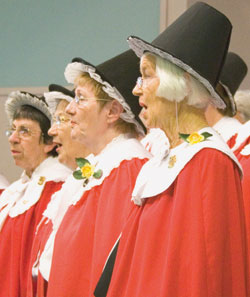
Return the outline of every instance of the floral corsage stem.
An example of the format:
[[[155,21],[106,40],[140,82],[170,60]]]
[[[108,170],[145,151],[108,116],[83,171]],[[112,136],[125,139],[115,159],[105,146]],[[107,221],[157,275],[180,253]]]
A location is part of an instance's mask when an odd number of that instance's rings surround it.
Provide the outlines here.
[[[73,172],[74,179],[75,178],[80,180],[81,179],[85,180],[84,181],[83,186],[86,186],[89,181],[90,178],[93,177],[96,179],[102,178],[101,177],[103,173],[101,169],[95,172],[95,166],[90,163],[87,159],[81,158],[76,158],[76,162],[78,166],[80,169]]]
[[[179,133],[179,137],[190,144],[191,145],[204,141],[208,138],[212,136],[213,135],[207,132],[204,132],[200,134],[197,132],[196,132],[189,134],[185,134]]]

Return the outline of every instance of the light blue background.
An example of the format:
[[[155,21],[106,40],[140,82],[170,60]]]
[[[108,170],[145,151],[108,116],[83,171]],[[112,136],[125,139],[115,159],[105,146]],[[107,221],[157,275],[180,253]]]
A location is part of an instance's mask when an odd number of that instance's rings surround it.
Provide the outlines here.
[[[129,48],[125,39],[130,35],[135,35],[151,42],[159,33],[160,0],[38,0],[1,0],[0,7],[0,87],[39,86],[46,86],[51,83],[66,84],[63,73],[66,65],[74,57],[79,56],[94,64],[98,64]]]

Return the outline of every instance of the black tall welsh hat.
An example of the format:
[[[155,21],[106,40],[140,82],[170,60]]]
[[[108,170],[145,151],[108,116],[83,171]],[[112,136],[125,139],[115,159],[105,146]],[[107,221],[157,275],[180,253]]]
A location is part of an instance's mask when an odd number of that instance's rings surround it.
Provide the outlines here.
[[[65,100],[69,102],[70,102],[74,99],[75,95],[74,91],[72,91],[60,85],[56,84],[50,84],[48,88],[49,90],[49,92],[44,93],[44,96],[47,103],[52,114],[52,116],[55,112],[58,104],[59,104],[60,100]]]
[[[139,103],[135,96],[132,94],[132,90],[135,84],[137,77],[140,75],[139,70],[139,60],[133,52],[132,50],[128,50],[112,58],[97,66],[95,66],[80,58],[74,58],[70,64],[68,64],[65,70],[65,78],[70,83],[74,83],[76,77],[82,73],[87,72],[90,76],[92,78],[103,85],[103,90],[111,97],[117,100],[123,107],[125,111],[121,114],[121,118],[125,121],[135,124],[136,128],[140,133],[144,133],[144,127],[138,116],[141,110]]]
[[[229,100],[225,100],[226,108],[230,110],[231,112],[231,116],[234,116],[236,113],[236,105],[233,97],[247,73],[248,69],[246,64],[240,56],[235,53],[231,52],[230,51],[227,55],[226,60],[220,75],[219,84],[222,86]]]
[[[228,48],[231,34],[232,26],[226,16],[212,7],[202,2],[197,2],[188,9],[173,23],[164,31],[151,43],[149,43],[135,36],[130,36],[128,40],[129,45],[140,58],[144,52],[150,52],[160,56],[178,66],[188,72],[205,86],[212,96],[212,101],[217,108],[225,108],[225,104],[217,93],[215,89],[217,83],[220,75],[221,69],[224,63]]]

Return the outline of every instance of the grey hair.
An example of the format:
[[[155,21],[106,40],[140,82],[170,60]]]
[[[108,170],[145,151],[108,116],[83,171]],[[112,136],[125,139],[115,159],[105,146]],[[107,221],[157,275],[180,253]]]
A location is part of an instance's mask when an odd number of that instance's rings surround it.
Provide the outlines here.
[[[246,121],[250,120],[250,90],[240,90],[236,92],[234,97],[237,109],[237,110],[241,115],[243,117],[244,121]]]
[[[187,104],[201,109],[205,109],[210,102],[211,96],[208,90],[196,79],[179,67],[167,60],[157,55],[148,52],[143,55],[144,56],[152,55],[151,56],[155,57],[156,72],[160,80],[160,84],[156,93],[157,96],[165,98],[170,101],[180,102],[187,97]]]

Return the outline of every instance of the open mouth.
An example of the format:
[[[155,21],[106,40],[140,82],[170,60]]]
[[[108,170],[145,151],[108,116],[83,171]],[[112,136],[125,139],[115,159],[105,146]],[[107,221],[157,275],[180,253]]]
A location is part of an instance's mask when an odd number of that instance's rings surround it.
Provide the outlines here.
[[[143,104],[145,103],[141,101],[139,101],[139,105],[144,109],[147,109],[148,108],[147,105]]]
[[[56,144],[55,149],[56,147],[56,152],[59,152],[61,147],[62,147],[62,144],[58,143],[54,143]]]
[[[76,124],[77,123],[71,120],[70,124],[71,122],[71,127],[74,127]]]

